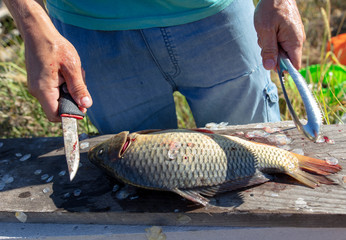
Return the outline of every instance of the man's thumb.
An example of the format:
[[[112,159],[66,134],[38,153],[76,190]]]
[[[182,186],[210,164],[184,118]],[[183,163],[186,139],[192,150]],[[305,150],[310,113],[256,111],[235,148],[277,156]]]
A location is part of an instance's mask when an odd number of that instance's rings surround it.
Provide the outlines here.
[[[266,34],[262,34],[262,35],[259,40],[262,49],[261,54],[264,68],[268,70],[274,70],[277,64],[278,50],[278,45],[276,35],[274,32],[267,32]]]
[[[75,67],[77,68],[71,69],[66,69],[62,68],[61,70],[62,76],[64,79],[67,85],[68,90],[72,97],[78,105],[80,107],[85,108],[89,108],[92,104],[92,100],[90,94],[87,89],[87,87],[83,79],[83,74],[81,68]]]

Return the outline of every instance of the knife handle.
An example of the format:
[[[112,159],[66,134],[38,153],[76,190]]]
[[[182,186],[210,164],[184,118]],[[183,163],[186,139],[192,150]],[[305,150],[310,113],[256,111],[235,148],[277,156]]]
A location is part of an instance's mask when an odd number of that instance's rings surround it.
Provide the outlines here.
[[[69,93],[67,87],[66,83],[63,83],[59,88],[60,92],[59,103],[59,116],[62,117],[70,117],[78,119],[83,119],[85,115],[78,107],[78,106]]]

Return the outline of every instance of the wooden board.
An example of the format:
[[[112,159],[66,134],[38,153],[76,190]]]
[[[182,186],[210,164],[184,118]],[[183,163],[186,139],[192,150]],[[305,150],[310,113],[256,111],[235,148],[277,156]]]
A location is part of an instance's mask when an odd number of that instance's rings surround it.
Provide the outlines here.
[[[339,227],[346,227],[346,170],[332,176],[337,185],[327,186],[321,186],[315,189],[311,189],[301,185],[286,176],[276,176],[274,182],[269,182],[258,186],[218,195],[211,200],[217,207],[203,208],[188,201],[173,193],[145,190],[139,190],[131,197],[121,200],[117,200],[116,193],[112,191],[114,185],[124,186],[110,178],[88,161],[87,156],[88,147],[81,150],[81,165],[75,179],[70,183],[66,167],[62,138],[35,138],[31,139],[4,139],[0,140],[0,192],[0,222],[18,222],[15,216],[16,211],[26,213],[27,222],[54,223],[88,223],[111,224],[178,225],[224,226],[254,226]],[[240,126],[229,126],[216,132],[232,134],[241,131],[245,133],[261,130],[264,126],[279,127],[292,141],[288,146],[293,150],[301,149],[305,155],[321,158],[333,157],[338,159],[340,164],[346,169],[346,126],[342,125],[323,126],[323,134],[336,143],[313,143],[302,136],[293,126],[292,122],[282,122],[267,124],[256,124]],[[92,146],[110,137],[106,135],[84,140],[81,143],[88,143]],[[21,161],[26,154],[32,154],[28,160]],[[48,179],[41,180],[44,174],[48,174]]]

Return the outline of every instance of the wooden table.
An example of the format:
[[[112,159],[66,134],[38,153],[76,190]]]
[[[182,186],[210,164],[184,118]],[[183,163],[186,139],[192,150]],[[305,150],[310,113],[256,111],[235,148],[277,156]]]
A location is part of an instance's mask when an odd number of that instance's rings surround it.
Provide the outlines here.
[[[288,177],[280,175],[275,177],[275,181],[266,183],[258,186],[218,195],[212,201],[217,207],[203,208],[188,201],[173,193],[145,190],[138,190],[134,196],[121,200],[117,200],[116,193],[112,191],[114,185],[122,185],[110,178],[88,161],[87,156],[88,147],[81,150],[81,165],[75,179],[70,183],[66,167],[62,138],[0,139],[0,207],[0,222],[18,222],[15,214],[24,213],[27,218],[25,222],[36,223],[80,223],[143,225],[225,226],[270,227],[278,226],[287,227],[346,227],[346,170],[342,171],[330,177],[338,184],[328,186],[324,185],[315,189],[311,189],[301,185]],[[258,124],[235,126],[229,126],[216,132],[232,134],[241,131],[245,133],[262,130],[264,126],[279,127],[292,141],[288,146],[293,150],[301,149],[306,155],[323,159],[327,157],[333,157],[339,160],[339,164],[346,168],[346,125],[323,126],[322,136],[326,136],[335,143],[313,143],[302,136],[293,126],[292,122],[280,122],[282,123]],[[84,140],[80,143],[88,143],[92,146],[110,137],[106,135]]]

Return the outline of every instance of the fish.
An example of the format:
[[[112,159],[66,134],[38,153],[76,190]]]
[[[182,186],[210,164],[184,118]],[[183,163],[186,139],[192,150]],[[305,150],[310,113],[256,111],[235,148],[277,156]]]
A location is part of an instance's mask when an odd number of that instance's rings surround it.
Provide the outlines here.
[[[272,179],[270,174],[277,173],[283,173],[292,177],[308,187],[314,188],[321,184],[335,184],[332,180],[326,177],[341,170],[341,166],[337,164],[331,165],[325,161],[293,153],[273,146],[246,140],[234,136],[218,134],[202,129],[189,130],[185,129],[173,129],[171,130],[146,130],[132,133],[124,131],[117,134],[103,142],[92,147],[88,153],[88,158],[93,164],[107,172],[111,176],[125,183],[141,188],[174,192],[195,203],[205,206],[209,205],[209,198],[217,194],[264,183]]]

